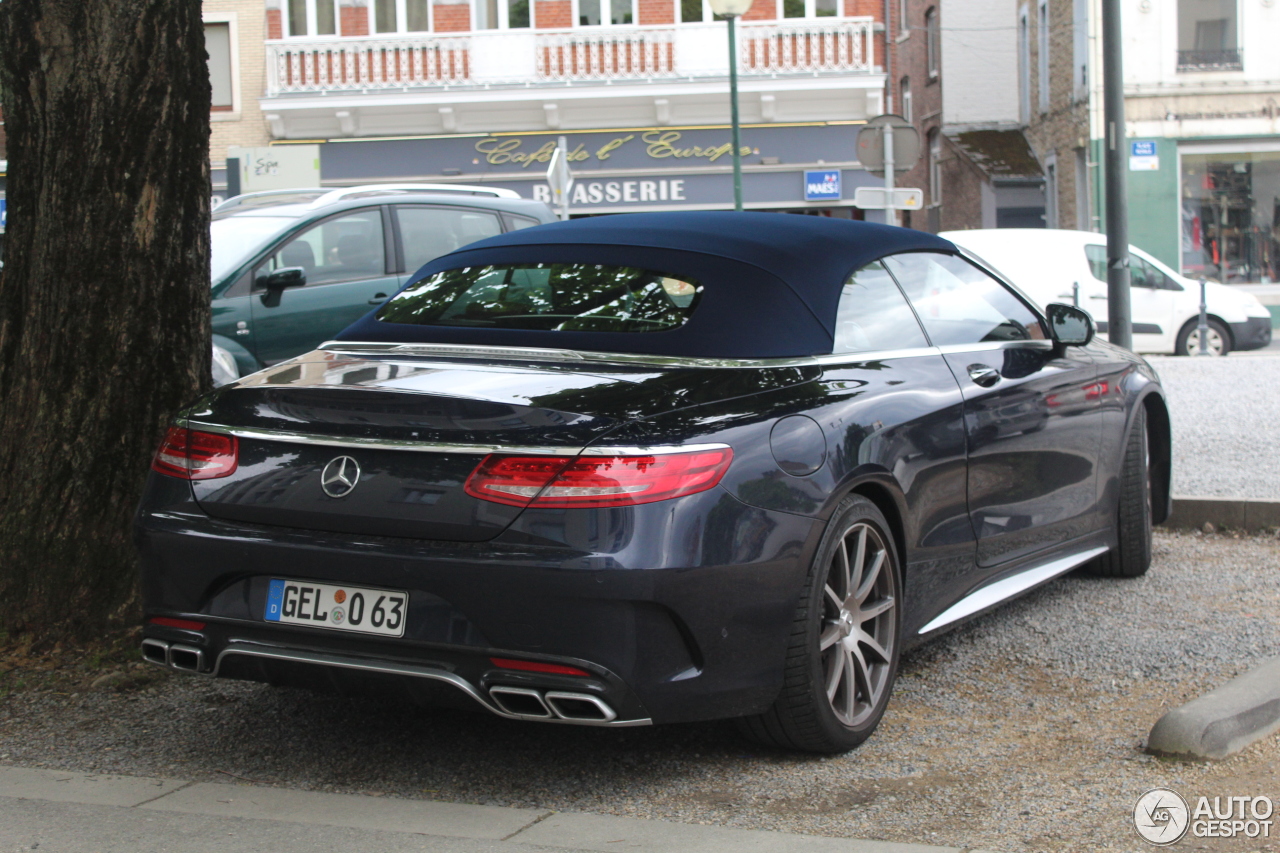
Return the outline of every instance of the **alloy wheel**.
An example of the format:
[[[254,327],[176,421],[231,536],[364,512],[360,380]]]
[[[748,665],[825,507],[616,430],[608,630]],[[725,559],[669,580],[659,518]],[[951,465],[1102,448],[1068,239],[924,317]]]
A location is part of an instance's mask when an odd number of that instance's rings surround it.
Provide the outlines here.
[[[880,533],[871,524],[860,522],[853,525],[843,534],[832,556],[823,592],[823,620],[819,643],[825,692],[835,717],[845,726],[856,727],[875,714],[891,684],[897,629],[896,585],[890,553]]]
[[[1221,356],[1223,352],[1223,337],[1217,330],[1210,327],[1207,334],[1208,351],[1211,356]],[[1186,347],[1186,355],[1194,356],[1199,354],[1200,349],[1199,328],[1193,328],[1187,338]]]

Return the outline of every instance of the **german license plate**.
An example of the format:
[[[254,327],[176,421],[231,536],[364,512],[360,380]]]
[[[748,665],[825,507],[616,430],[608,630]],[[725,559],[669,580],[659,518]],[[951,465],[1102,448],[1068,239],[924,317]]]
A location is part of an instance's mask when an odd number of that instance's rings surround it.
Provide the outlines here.
[[[408,597],[408,592],[324,584],[307,581],[271,579],[264,616],[267,621],[397,637],[404,635]]]

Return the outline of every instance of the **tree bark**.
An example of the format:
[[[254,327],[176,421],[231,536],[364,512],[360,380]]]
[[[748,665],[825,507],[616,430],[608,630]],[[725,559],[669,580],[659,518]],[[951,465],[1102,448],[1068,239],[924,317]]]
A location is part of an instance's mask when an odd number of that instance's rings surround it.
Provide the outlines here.
[[[0,5],[0,88],[8,134],[8,215],[5,269],[0,277],[0,629],[51,635],[89,635],[137,610],[131,522],[157,441],[173,414],[209,385],[209,85],[199,0],[4,0]]]

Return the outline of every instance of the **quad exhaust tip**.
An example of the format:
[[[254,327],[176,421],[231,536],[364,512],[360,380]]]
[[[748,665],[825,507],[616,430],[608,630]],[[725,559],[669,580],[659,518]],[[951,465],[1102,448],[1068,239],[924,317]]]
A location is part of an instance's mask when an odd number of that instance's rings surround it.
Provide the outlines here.
[[[154,664],[183,671],[200,673],[204,671],[204,653],[202,649],[180,644],[171,644],[158,640],[148,638],[141,641],[143,659]]]
[[[583,723],[608,723],[617,719],[617,714],[609,705],[597,697],[588,694],[557,691],[542,692],[528,688],[496,686],[489,689],[490,696],[501,711],[511,716],[531,720],[554,720]]]

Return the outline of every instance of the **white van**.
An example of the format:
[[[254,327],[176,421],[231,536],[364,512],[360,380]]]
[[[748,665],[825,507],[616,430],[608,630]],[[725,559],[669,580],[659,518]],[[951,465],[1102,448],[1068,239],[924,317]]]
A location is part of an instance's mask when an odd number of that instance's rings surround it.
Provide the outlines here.
[[[1076,297],[1079,305],[1094,317],[1100,335],[1107,331],[1106,235],[1091,232],[1048,229],[982,229],[944,232],[938,235],[971,252],[1007,277],[1042,307],[1051,301],[1071,304]],[[1133,349],[1140,353],[1191,354],[1199,349],[1198,323],[1200,292],[1198,281],[1182,277],[1140,249],[1130,246]],[[1214,282],[1206,287],[1210,351],[1216,355],[1265,347],[1271,343],[1271,314],[1254,296]]]

